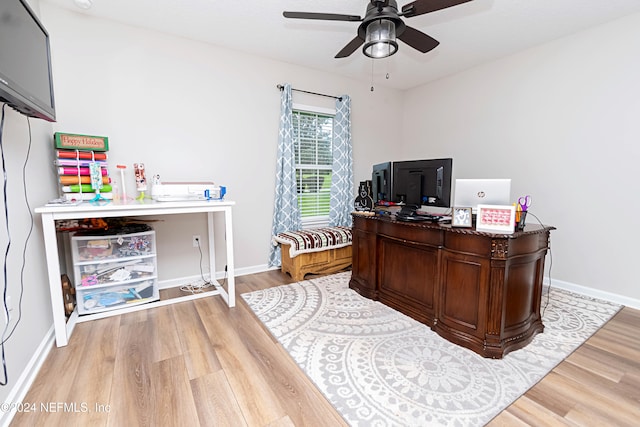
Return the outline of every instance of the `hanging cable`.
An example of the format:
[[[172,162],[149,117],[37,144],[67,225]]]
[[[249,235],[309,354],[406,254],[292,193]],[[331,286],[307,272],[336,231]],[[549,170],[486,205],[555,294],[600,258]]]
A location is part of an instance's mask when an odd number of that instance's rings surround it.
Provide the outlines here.
[[[200,273],[201,281],[197,281],[184,285],[180,287],[181,291],[188,292],[194,294],[204,292],[208,288],[215,286],[211,280],[207,280],[204,275],[202,264],[203,258],[203,254],[200,242],[200,239],[197,239],[197,247],[199,251],[200,257],[199,261]],[[214,274],[210,272],[210,275]]]
[[[24,199],[30,219],[29,230],[25,239],[22,254],[22,263],[20,271],[20,290],[18,302],[18,314],[17,319],[9,333],[5,336],[6,332],[6,328],[2,338],[2,344],[8,341],[13,334],[21,320],[22,314],[22,302],[24,294],[24,274],[26,266],[26,257],[27,249],[34,227],[34,219],[28,197],[27,184],[26,186],[27,167],[30,156],[31,146],[32,148],[32,138],[31,123],[29,117],[26,117],[27,121],[28,131],[29,136],[27,150],[22,170],[23,188]]]
[[[553,259],[551,247],[551,243],[549,241],[548,246],[549,263],[548,270],[548,287],[546,295],[546,300],[542,308],[540,316],[543,317],[547,307],[548,307],[550,300],[550,295],[552,286],[551,279],[551,272],[553,265]],[[543,228],[545,227],[542,221],[534,214],[530,210],[526,212],[528,216],[530,215],[534,217],[538,221],[539,225]]]
[[[8,284],[7,275],[7,260],[11,242],[9,224],[7,198],[7,177],[5,160],[4,155],[3,135],[5,115],[6,103],[2,106],[2,112],[0,120],[0,156],[2,165],[3,177],[3,194],[5,217],[5,222],[7,238],[7,242],[4,259],[3,280],[3,306],[5,314],[6,323],[3,335],[3,337],[8,327],[10,318],[7,303],[7,288]],[[4,386],[8,384],[8,378],[5,354],[5,345],[4,340],[0,344],[0,349],[4,376],[2,380],[0,380],[0,385]]]
[[[32,144],[31,122],[27,116],[28,134],[29,132],[28,146],[26,155],[22,170],[24,195],[25,201],[30,218],[30,222],[29,231],[25,240],[22,255],[22,264],[20,272],[20,293],[18,305],[18,318],[8,334],[11,319],[7,302],[8,274],[7,270],[8,264],[8,256],[11,245],[11,237],[9,229],[8,201],[7,194],[7,174],[3,142],[4,130],[5,112],[6,102],[2,108],[2,112],[0,120],[0,156],[2,167],[4,181],[3,190],[4,188],[3,196],[5,215],[5,220],[7,235],[7,245],[4,260],[3,277],[4,281],[3,294],[3,305],[5,314],[6,322],[2,335],[2,340],[0,343],[0,356],[2,361],[3,377],[0,381],[0,385],[5,386],[8,384],[8,376],[5,353],[5,344],[13,334],[21,320],[22,314],[22,301],[24,293],[24,275],[26,264],[26,253],[28,245],[34,226],[33,214],[28,199],[28,194],[26,186],[26,172]]]

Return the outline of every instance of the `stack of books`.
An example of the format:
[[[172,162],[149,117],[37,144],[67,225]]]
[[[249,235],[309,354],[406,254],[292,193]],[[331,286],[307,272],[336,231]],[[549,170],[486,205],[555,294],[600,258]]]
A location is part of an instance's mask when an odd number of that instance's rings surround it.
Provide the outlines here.
[[[69,201],[88,201],[96,199],[99,192],[99,198],[111,200],[113,196],[107,161],[108,137],[60,133],[55,133],[54,138],[56,153],[55,163],[57,170],[62,199]],[[93,164],[98,165],[92,167],[98,169],[100,177],[95,177],[92,184],[91,169]]]

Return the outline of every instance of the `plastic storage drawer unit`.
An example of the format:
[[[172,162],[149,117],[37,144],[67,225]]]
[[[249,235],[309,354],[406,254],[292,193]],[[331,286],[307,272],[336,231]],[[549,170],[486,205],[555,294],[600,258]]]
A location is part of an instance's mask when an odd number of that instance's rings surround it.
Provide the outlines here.
[[[123,308],[159,300],[159,292],[157,284],[157,267],[155,241],[155,232],[152,230],[143,232],[108,235],[88,235],[78,233],[72,236],[71,245],[76,291],[78,314],[82,315]]]

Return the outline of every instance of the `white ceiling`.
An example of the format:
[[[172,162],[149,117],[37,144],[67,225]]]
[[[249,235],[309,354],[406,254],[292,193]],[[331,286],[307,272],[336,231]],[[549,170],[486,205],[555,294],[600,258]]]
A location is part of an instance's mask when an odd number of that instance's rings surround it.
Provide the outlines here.
[[[372,79],[378,84],[399,89],[408,89],[498,58],[634,13],[640,13],[640,0],[476,0],[443,10],[411,18],[404,18],[405,23],[437,39],[441,44],[425,55],[400,42],[399,52],[388,59],[373,60],[364,56],[360,49],[347,58],[334,60],[334,55],[355,37],[359,23],[284,19],[283,10],[292,11],[334,13],[364,16],[368,0],[92,0],[93,6],[87,11],[76,8],[73,0],[40,0],[75,11],[197,40],[205,41],[220,46],[315,69],[335,73],[371,83]],[[398,9],[410,1],[398,0]]]

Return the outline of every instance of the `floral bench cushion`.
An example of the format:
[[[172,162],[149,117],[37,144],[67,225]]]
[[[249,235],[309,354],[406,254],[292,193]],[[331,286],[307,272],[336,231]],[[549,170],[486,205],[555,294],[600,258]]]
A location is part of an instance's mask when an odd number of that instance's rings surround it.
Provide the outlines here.
[[[280,233],[273,238],[274,245],[281,243],[289,245],[289,253],[292,258],[302,253],[316,252],[336,248],[347,246],[352,244],[352,235],[350,227],[338,226],[328,227],[285,232]]]

